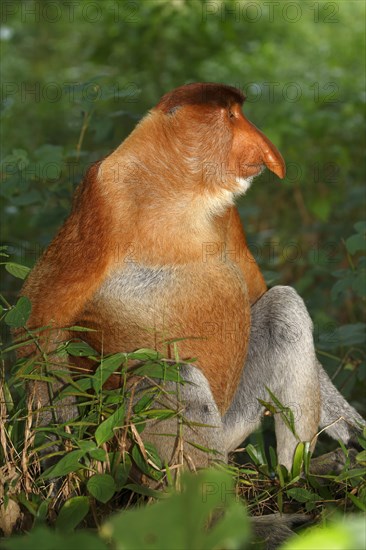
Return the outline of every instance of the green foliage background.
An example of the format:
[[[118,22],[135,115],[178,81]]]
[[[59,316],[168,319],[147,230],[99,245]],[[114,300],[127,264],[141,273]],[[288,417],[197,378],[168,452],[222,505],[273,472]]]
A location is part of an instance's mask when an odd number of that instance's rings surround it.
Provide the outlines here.
[[[65,2],[28,0],[3,3],[1,35],[2,57],[2,170],[1,195],[3,207],[2,241],[9,246],[15,260],[31,266],[69,211],[73,191],[88,164],[107,154],[127,136],[137,122],[165,91],[191,81],[216,81],[239,86],[246,94],[245,114],[279,147],[288,165],[288,176],[282,183],[266,172],[240,202],[240,210],[249,240],[270,284],[291,284],[300,291],[314,319],[316,344],[331,375],[337,371],[336,383],[362,412],[362,396],[366,377],[364,307],[365,244],[364,145],[363,118],[364,90],[365,3],[357,0],[331,1],[275,1],[121,0]],[[2,284],[12,303],[18,290],[6,275]]]

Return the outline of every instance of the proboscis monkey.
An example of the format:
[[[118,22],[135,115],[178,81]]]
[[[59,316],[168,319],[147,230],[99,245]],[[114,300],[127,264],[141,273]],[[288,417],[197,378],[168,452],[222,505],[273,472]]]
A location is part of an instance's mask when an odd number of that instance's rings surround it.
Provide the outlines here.
[[[264,409],[257,399],[269,400],[267,386],[282,403],[294,407],[296,432],[300,440],[314,442],[318,427],[330,424],[328,434],[349,444],[363,420],[334,387],[315,355],[311,321],[303,301],[293,288],[280,286],[267,290],[263,277],[247,246],[234,199],[247,191],[254,177],[266,167],[283,179],[286,166],[278,150],[242,113],[243,94],[238,90],[222,84],[198,83],[180,87],[165,95],[115,151],[91,167],[77,191],[72,212],[25,282],[22,293],[30,298],[33,307],[29,323],[31,329],[51,324],[55,328],[79,325],[96,329],[84,336],[94,348],[106,354],[149,347],[167,352],[166,340],[178,339],[179,358],[187,363],[180,370],[187,383],[179,389],[187,419],[209,427],[187,427],[188,440],[219,451],[223,459],[258,426]],[[175,439],[157,435],[176,431],[177,419],[171,419],[148,426],[142,435],[156,444],[165,460],[170,460],[175,451]],[[277,414],[275,422],[279,462],[290,468],[297,439]],[[192,445],[186,453],[200,466],[207,462],[207,454]],[[42,407],[47,405],[48,393],[42,383],[37,383],[35,395]],[[58,419],[67,419],[67,406],[59,405]],[[109,388],[119,384],[118,376],[109,380]],[[50,418],[46,408],[41,421],[48,422]],[[79,366],[89,366],[75,359]]]

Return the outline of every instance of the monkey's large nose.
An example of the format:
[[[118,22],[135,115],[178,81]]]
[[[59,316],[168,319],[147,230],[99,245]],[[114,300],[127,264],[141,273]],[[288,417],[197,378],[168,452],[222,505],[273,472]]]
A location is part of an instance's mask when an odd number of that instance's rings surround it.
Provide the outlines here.
[[[245,125],[245,132],[250,135],[253,145],[257,146],[261,153],[262,160],[269,170],[276,174],[279,178],[283,179],[286,173],[286,167],[285,162],[281,154],[272,142],[253,124],[242,114]]]

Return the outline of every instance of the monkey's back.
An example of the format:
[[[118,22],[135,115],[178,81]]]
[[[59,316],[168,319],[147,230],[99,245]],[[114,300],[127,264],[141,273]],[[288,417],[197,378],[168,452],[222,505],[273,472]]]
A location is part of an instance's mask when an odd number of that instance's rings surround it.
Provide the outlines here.
[[[86,335],[89,343],[104,354],[133,351],[140,348],[151,347],[167,353],[167,340],[182,339],[177,345],[180,359],[186,361],[196,357],[196,363],[211,382],[211,388],[221,411],[225,411],[231,402],[245,359],[250,326],[250,309],[245,281],[236,263],[226,262],[207,263],[195,262],[173,266],[149,267],[133,262],[127,262],[112,272],[87,304],[76,323],[97,330]]]

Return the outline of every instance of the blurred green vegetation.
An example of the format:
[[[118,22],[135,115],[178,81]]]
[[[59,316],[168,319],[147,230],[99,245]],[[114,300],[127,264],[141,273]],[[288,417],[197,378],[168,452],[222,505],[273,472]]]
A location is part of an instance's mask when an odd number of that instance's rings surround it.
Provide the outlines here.
[[[216,81],[238,86],[248,95],[244,109],[249,118],[279,147],[288,165],[288,176],[282,183],[266,171],[240,203],[240,212],[253,250],[270,284],[290,284],[299,289],[314,319],[316,344],[330,373],[337,373],[336,383],[362,412],[363,385],[366,378],[364,306],[365,290],[365,172],[363,160],[365,137],[363,133],[365,17],[364,1],[261,1],[135,0],[92,2],[85,0],[74,1],[3,1],[0,36],[2,49],[2,170],[1,195],[3,207],[2,240],[16,260],[31,266],[69,211],[73,192],[88,164],[107,154],[127,136],[137,122],[165,91],[191,81]],[[2,282],[10,302],[14,302],[18,288],[7,274]]]

